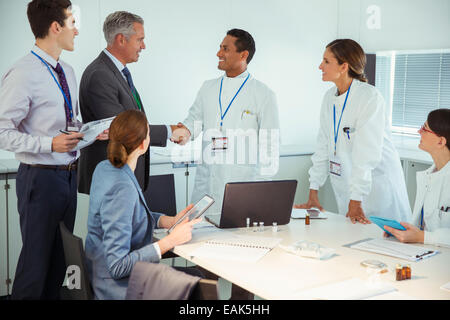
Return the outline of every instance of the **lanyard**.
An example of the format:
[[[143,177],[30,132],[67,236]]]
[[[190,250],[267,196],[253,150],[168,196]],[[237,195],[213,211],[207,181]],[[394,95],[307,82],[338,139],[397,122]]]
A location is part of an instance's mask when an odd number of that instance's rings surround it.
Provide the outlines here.
[[[422,230],[424,230],[423,224],[424,212],[424,207],[422,207],[421,212],[421,217],[420,230],[424,231]]]
[[[347,92],[346,96],[342,110],[338,124],[337,131],[336,128],[336,110],[335,105],[333,105],[333,109],[334,113],[333,112],[334,128],[334,143],[335,141],[334,150],[334,155],[336,155],[336,148],[339,131],[339,129],[343,113],[345,109],[347,100],[349,95],[350,90],[352,83],[351,83]]]
[[[239,93],[249,78],[250,76],[250,74],[249,73],[247,77],[238,90],[231,101],[230,102],[224,114],[222,114],[222,107],[221,98],[223,81],[223,77],[222,77],[220,86],[219,99],[219,103],[221,116],[221,120],[220,125],[222,129],[223,122],[223,118],[224,119],[230,107],[234,101],[236,97]]]
[[[72,105],[64,92],[60,84],[57,80],[54,75],[51,71],[49,66],[47,62],[45,61],[38,55],[33,51],[30,52],[33,54],[43,62],[46,66],[48,70],[52,76],[58,87],[62,93],[66,103],[67,103],[69,110],[70,120],[73,120],[73,112]],[[65,75],[64,71],[61,65],[61,69],[63,70],[64,75]],[[70,93],[69,91],[69,95],[70,97]]]

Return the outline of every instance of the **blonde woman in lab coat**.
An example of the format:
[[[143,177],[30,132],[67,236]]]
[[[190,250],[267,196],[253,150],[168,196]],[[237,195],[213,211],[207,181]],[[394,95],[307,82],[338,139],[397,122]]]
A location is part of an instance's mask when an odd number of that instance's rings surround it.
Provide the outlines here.
[[[318,198],[318,190],[326,181],[329,175],[335,195],[339,213],[348,216],[352,223],[370,223],[369,219],[371,215],[403,221],[409,221],[411,214],[404,178],[399,156],[392,143],[389,116],[384,100],[379,91],[373,86],[368,84],[364,74],[366,60],[365,53],[358,43],[350,39],[338,39],[327,45],[319,68],[322,72],[322,81],[331,81],[335,84],[324,96],[322,105],[316,151],[312,157],[313,165],[309,171],[310,179],[310,190],[308,202],[294,207],[299,208],[308,208],[315,207],[323,210]]]
[[[420,243],[444,246],[450,247],[450,109],[439,109],[431,112],[428,116],[427,120],[419,131],[421,137],[419,148],[429,153],[434,161],[433,165],[428,169],[417,173],[417,190],[415,204],[413,213],[412,224],[400,222],[407,230],[403,231],[386,226],[385,228],[395,236],[400,242]]]

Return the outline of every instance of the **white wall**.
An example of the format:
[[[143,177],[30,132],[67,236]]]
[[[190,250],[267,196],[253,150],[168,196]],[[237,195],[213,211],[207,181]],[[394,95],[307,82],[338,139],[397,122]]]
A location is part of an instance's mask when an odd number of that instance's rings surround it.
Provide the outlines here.
[[[64,52],[62,58],[73,66],[79,81],[85,68],[105,46],[101,25],[108,14],[117,10],[127,10],[140,15],[145,19],[146,41],[147,49],[142,52],[139,62],[129,65],[136,85],[144,102],[145,108],[152,123],[174,123],[183,120],[201,85],[204,80],[220,76],[221,72],[217,68],[216,52],[227,30],[236,27],[248,30],[255,38],[257,51],[248,69],[255,77],[269,85],[277,93],[282,133],[282,143],[287,144],[296,144],[299,138],[310,141],[315,139],[317,134],[320,104],[323,94],[330,84],[321,82],[319,67],[325,44],[338,37],[350,37],[360,42],[367,52],[385,50],[450,48],[450,0],[278,0],[164,0],[73,0],[73,5],[80,7],[81,17],[80,35],[75,40],[75,52]],[[11,65],[30,50],[34,41],[26,16],[26,6],[29,0],[0,0],[0,38],[9,45],[0,52],[0,74],[4,74]],[[368,29],[367,22],[371,15],[366,10],[371,4],[380,8],[380,29]],[[0,158],[12,158],[11,153],[0,150]]]

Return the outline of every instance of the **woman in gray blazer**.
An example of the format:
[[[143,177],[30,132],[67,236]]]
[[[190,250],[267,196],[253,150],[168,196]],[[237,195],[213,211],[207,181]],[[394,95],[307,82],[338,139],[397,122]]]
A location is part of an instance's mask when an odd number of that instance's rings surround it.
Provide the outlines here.
[[[112,122],[109,133],[108,159],[99,163],[94,171],[90,197],[88,223],[88,234],[85,242],[87,261],[87,265],[96,299],[125,299],[128,283],[128,278],[136,261],[159,262],[162,254],[176,246],[187,242],[192,238],[192,226],[202,219],[181,222],[169,235],[152,244],[152,236],[154,228],[170,228],[192,205],[188,206],[174,217],[170,217],[159,213],[151,212],[147,206],[142,191],[134,174],[138,158],[146,152],[150,142],[149,127],[145,114],[136,110],[129,110],[119,114]]]

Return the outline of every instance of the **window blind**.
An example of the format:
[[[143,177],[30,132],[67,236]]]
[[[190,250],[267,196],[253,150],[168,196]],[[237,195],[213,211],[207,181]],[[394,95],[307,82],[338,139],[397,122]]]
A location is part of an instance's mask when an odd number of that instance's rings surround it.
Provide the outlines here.
[[[418,128],[424,123],[429,112],[432,110],[440,108],[450,108],[450,53],[427,53],[425,54],[397,54],[395,57],[395,72],[392,105],[392,126],[397,127],[401,127]]]

